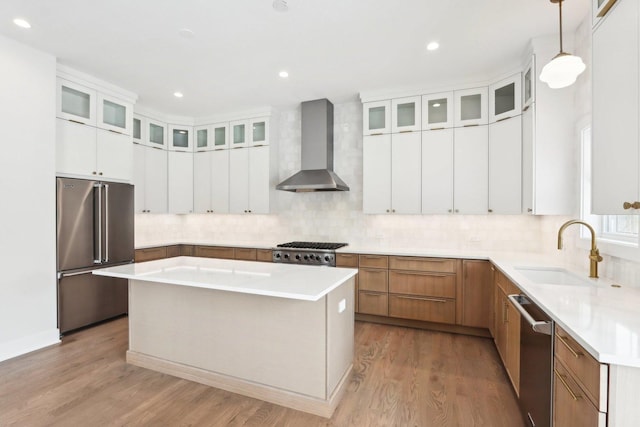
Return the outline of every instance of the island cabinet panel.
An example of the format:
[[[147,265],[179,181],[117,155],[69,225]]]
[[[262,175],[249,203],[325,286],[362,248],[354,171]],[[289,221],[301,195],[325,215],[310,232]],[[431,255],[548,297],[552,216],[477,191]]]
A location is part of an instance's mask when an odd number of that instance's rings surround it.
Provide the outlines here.
[[[489,328],[493,329],[492,324],[493,324],[492,305],[493,299],[492,266],[488,261],[478,260],[464,260],[462,264],[463,272],[462,299],[462,315],[460,321],[461,325],[473,327]]]
[[[162,259],[167,257],[167,249],[164,245],[160,247],[144,248],[135,250],[135,262],[142,262],[155,260]]]
[[[393,317],[451,324],[455,324],[455,300],[443,298],[423,297],[400,295],[389,295],[389,315]]]
[[[266,262],[272,262],[273,258],[272,257],[272,250],[268,249],[257,249],[257,261]]]
[[[235,255],[234,248],[229,247],[207,246],[196,246],[194,253],[196,257],[220,258],[223,259],[234,259]]]
[[[359,290],[359,313],[383,316],[388,316],[388,294],[384,293],[378,293]]]
[[[393,256],[389,258],[389,269],[400,270],[423,271],[430,272],[456,273],[456,260],[452,259],[429,258],[417,257]]]
[[[389,293],[438,297],[455,299],[456,295],[456,279],[455,275],[438,275],[415,272],[409,272],[389,271]]]
[[[358,268],[359,262],[359,256],[356,254],[350,254],[340,253],[336,255],[336,267],[353,268]],[[355,278],[355,284],[354,288],[355,298],[354,309],[355,313],[359,313],[359,273]]]
[[[234,253],[234,257],[237,261],[238,260],[257,261],[257,250],[253,248],[235,248]]]

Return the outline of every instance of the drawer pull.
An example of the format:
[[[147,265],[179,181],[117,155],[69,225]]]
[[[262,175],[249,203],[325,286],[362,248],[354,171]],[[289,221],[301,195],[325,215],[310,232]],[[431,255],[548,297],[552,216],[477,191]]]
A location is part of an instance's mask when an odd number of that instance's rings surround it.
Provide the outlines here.
[[[379,259],[383,259],[383,257],[377,256],[365,255],[361,255],[363,258],[368,259],[372,259],[376,260]]]
[[[560,341],[571,353],[576,359],[583,355],[582,352],[577,351],[572,348],[566,340],[566,337],[562,337],[559,333],[557,336]]]
[[[574,401],[576,401],[582,398],[582,396],[580,395],[576,395],[572,390],[569,385],[566,381],[564,376],[561,374],[555,369],[554,370],[555,374],[566,389],[569,393]]]
[[[442,303],[447,303],[448,301],[449,300],[437,298],[419,297],[402,296],[396,295],[397,298],[402,299],[414,300],[425,301],[435,302]]]
[[[378,297],[383,296],[383,294],[377,293],[371,293],[365,292],[363,291],[362,293],[368,296],[373,296]]]

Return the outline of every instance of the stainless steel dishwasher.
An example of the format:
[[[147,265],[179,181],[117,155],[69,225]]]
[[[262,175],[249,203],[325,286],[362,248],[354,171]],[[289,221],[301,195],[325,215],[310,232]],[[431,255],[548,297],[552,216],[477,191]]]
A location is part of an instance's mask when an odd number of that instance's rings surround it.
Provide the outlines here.
[[[531,427],[550,427],[552,423],[553,369],[553,344],[554,324],[551,318],[525,295],[509,295],[510,300],[521,314],[520,349],[520,386],[519,403],[521,410]]]

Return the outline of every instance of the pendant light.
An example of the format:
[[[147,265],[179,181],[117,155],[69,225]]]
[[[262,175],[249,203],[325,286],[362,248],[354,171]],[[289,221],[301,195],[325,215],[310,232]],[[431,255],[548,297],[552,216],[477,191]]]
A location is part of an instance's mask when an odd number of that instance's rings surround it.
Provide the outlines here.
[[[562,88],[569,86],[575,82],[578,75],[582,73],[586,67],[584,63],[580,57],[572,55],[563,51],[562,26],[562,2],[565,0],[549,0],[553,3],[559,3],[560,52],[548,63],[544,67],[540,75],[540,80],[548,84],[551,89]]]

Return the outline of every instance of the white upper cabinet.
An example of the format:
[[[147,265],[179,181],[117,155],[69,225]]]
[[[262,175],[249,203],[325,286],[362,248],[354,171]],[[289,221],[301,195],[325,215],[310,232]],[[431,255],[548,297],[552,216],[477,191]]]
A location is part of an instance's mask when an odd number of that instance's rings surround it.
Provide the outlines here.
[[[498,214],[520,214],[522,210],[522,115],[514,117],[489,125],[489,197],[488,212]]]
[[[193,213],[193,189],[194,185],[193,178],[193,153],[189,152],[173,151],[168,151],[168,213],[181,214]]]
[[[410,214],[417,214],[421,213],[421,172],[422,168],[421,163],[422,159],[421,154],[421,132],[413,132],[404,134],[392,134],[391,168],[391,208],[393,213]]]
[[[529,108],[531,104],[535,102],[536,76],[535,59],[535,55],[532,55],[530,60],[525,68],[524,72],[522,74],[522,110],[525,111]]]
[[[210,153],[211,157],[211,209],[213,213],[229,213],[230,193],[229,183],[230,177],[230,150],[217,150]]]
[[[414,97],[400,98],[392,100],[392,133],[407,132],[421,130],[421,109],[422,101],[420,96],[416,96]]]
[[[449,128],[453,127],[454,123],[454,111],[453,92],[445,92],[422,96],[422,130],[435,130]]]
[[[94,90],[73,82],[58,77],[57,82],[57,117],[88,125],[96,126],[96,104],[97,92]]]
[[[249,121],[250,137],[250,146],[256,146],[269,145],[269,118],[263,117],[265,118],[254,118]]]
[[[212,145],[211,130],[210,126],[196,126],[193,131],[195,140],[194,143],[194,152],[208,151],[212,149]]]
[[[391,134],[381,135],[365,136],[363,139],[363,213],[374,214],[391,213]]]
[[[462,214],[488,214],[488,125],[464,128],[456,128],[454,132],[454,212]]]
[[[239,121],[233,121],[229,123],[230,131],[231,135],[230,142],[230,148],[240,148],[249,146],[249,132],[250,120],[241,120]]]
[[[262,146],[258,147],[254,147],[249,150],[249,172],[248,209],[249,213],[269,214],[270,208],[270,150],[268,146]]]
[[[512,117],[521,114],[521,74],[519,73],[493,84],[489,88],[489,122],[492,123]]]
[[[97,116],[97,126],[103,129],[128,135],[132,135],[133,111],[133,104],[99,93],[98,93]]]
[[[146,120],[146,129],[146,145],[158,148],[166,149],[167,145],[167,127],[166,123],[150,119]]]
[[[459,127],[481,125],[488,123],[488,116],[487,111],[488,103],[487,99],[488,93],[487,87],[482,87],[465,90],[454,91],[454,105],[455,109],[454,126]]]
[[[157,214],[160,213],[167,213],[168,205],[168,152],[164,150],[146,146],[138,145],[134,145],[135,172],[134,177],[134,186],[136,212]]]
[[[618,0],[592,0],[592,18],[594,26],[600,22],[607,14],[611,8],[616,2]]]
[[[92,177],[97,177],[98,173],[96,162],[96,148],[97,128],[72,121],[60,119],[56,119],[56,171],[58,175],[62,174],[77,175]]]
[[[130,183],[134,179],[133,166],[133,146],[130,136],[100,129],[97,129],[96,150],[96,168],[100,177],[112,180],[122,180]]]
[[[211,156],[212,152],[203,150],[194,152],[193,169],[194,213],[212,213],[211,204],[211,196],[212,192],[211,187],[211,171],[212,173]],[[196,129],[196,136],[198,131]]]
[[[391,132],[391,103],[390,99],[385,101],[368,102],[363,105],[363,135],[366,136],[371,135],[386,134]]]
[[[193,151],[193,137],[192,139],[193,128],[189,126],[179,125],[169,125],[169,141],[170,139],[169,148],[170,151],[184,151],[189,152]]]
[[[219,123],[211,126],[212,135],[211,135],[213,147],[215,150],[228,149],[229,147],[229,123]]]
[[[443,129],[442,130],[426,131],[422,132],[422,214],[444,214],[453,213],[453,202],[454,146],[454,129]]]
[[[146,131],[147,131],[145,118],[141,116],[134,115],[132,122],[132,138],[135,143],[142,144],[146,144]]]

